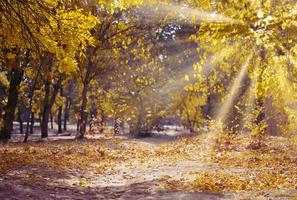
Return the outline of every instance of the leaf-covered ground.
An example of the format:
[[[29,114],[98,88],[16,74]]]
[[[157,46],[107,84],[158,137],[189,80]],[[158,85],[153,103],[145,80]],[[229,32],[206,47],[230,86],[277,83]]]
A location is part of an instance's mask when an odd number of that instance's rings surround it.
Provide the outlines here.
[[[232,136],[211,133],[193,137],[184,137],[174,140],[166,140],[169,138],[149,138],[142,140],[128,139],[124,137],[115,137],[106,136],[93,137],[81,141],[65,140],[34,142],[27,144],[18,143],[0,144],[0,199],[297,199],[297,152],[295,146],[291,140],[282,137],[252,136],[248,135]]]

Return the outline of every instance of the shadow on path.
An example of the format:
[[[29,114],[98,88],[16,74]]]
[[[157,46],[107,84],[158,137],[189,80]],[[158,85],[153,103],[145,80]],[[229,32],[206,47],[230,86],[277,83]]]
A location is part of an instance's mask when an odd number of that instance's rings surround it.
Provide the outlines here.
[[[205,200],[228,199],[233,199],[231,195],[227,195],[212,193],[196,192],[194,193],[181,191],[159,190],[161,189],[155,191],[154,188],[160,186],[160,181],[156,180],[149,182],[137,183],[127,186],[105,187],[96,187],[96,188],[73,186],[74,187],[64,187],[60,186],[52,187],[47,186],[45,182],[41,182],[31,185],[28,183],[20,185],[11,182],[0,182],[0,199],[5,200],[9,200],[13,199],[18,200],[22,200],[26,199],[31,200],[41,199],[45,200],[52,199],[75,199],[79,200],[102,199],[120,199],[124,200],[153,199],[163,200],[168,199],[178,199],[197,200],[201,199]]]

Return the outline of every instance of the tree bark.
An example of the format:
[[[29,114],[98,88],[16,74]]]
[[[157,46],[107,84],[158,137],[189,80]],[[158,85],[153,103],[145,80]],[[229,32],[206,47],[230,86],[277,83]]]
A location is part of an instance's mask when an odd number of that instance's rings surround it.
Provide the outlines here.
[[[54,129],[54,117],[52,113],[50,111],[50,126],[51,124],[50,129]]]
[[[87,69],[83,84],[83,88],[81,96],[82,100],[80,111],[79,129],[79,134],[78,138],[84,138],[84,135],[86,131],[87,121],[88,114],[86,110],[87,106],[87,96],[89,88],[89,84],[88,86],[90,80],[92,67],[93,67],[93,63],[91,62],[89,62],[87,66]]]
[[[11,132],[13,128],[13,122],[15,114],[15,112],[18,100],[18,96],[19,92],[18,89],[22,80],[24,72],[22,69],[12,69],[10,83],[8,93],[8,100],[7,104],[4,109],[5,111],[4,118],[3,116],[4,124],[0,134],[0,140],[7,140],[11,138]]]
[[[79,131],[79,128],[80,122],[81,121],[77,120],[77,126],[76,130]]]
[[[35,116],[34,112],[31,113],[31,117],[30,120],[31,118],[30,129],[30,134],[33,134],[34,130]]]
[[[114,133],[115,135],[119,135],[121,131],[121,119],[117,117],[115,117],[114,122]]]
[[[50,85],[51,85],[49,80],[46,81],[45,86],[45,97],[43,105],[42,119],[41,128],[41,137],[44,138],[48,137],[48,125],[50,113],[58,92],[61,83],[61,79],[58,80],[58,81],[53,87],[52,95],[50,97]]]
[[[151,135],[148,129],[146,122],[145,123],[146,118],[146,114],[144,105],[142,97],[141,98],[140,93],[138,97],[139,101],[139,106],[138,110],[139,112],[137,122],[137,136],[140,137],[150,137]]]
[[[66,100],[65,106],[64,117],[63,128],[65,132],[67,129],[67,121],[69,117],[69,98],[67,95]]]
[[[32,111],[29,116],[29,118],[27,121],[26,130],[24,140],[23,142],[26,143],[28,139],[29,135],[29,125],[30,127],[30,133],[33,134],[33,127],[34,125],[33,126],[32,123],[32,118],[34,119],[34,114]],[[29,107],[32,108],[32,104],[31,104],[32,102],[30,104],[31,106]],[[30,119],[31,120],[31,124],[30,124],[29,119]],[[34,122],[33,120],[33,125],[34,123]]]
[[[87,121],[87,114],[88,116],[86,109],[87,103],[87,99],[88,85],[86,84],[84,84],[82,94],[82,102],[80,111],[80,115],[79,130],[80,134],[79,138],[83,138],[86,131]]]
[[[45,83],[45,93],[43,105],[42,117],[41,124],[41,137],[44,138],[48,137],[48,126],[50,111],[49,104],[50,86],[50,82],[48,79]]]
[[[21,134],[25,133],[23,131],[23,121],[20,113],[18,113],[19,125],[20,130],[20,134]],[[19,110],[19,112],[20,112],[20,111]]]
[[[58,134],[59,134],[63,133],[62,124],[62,106],[63,105],[59,106],[58,113],[58,120],[57,118],[58,122]],[[63,95],[63,89],[61,86],[60,91],[61,98]]]
[[[102,110],[101,108],[100,117],[99,127],[100,125],[99,130],[99,132],[102,133],[104,132],[104,126],[105,116],[103,108]]]

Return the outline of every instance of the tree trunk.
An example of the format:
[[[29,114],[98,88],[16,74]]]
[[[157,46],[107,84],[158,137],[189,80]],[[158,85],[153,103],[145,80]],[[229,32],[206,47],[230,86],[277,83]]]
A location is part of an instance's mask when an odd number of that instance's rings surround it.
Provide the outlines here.
[[[265,114],[265,110],[264,97],[259,95],[258,95],[256,99],[256,108],[257,108],[259,112],[257,116],[256,115],[255,124],[260,127],[264,122],[265,124],[265,118],[266,118]],[[263,77],[264,69],[263,69],[260,74],[258,82],[260,83],[258,87],[259,87],[258,90],[261,91],[262,87],[261,85],[263,80],[262,81]],[[266,128],[262,129],[264,130],[260,130],[262,134],[266,132]]]
[[[70,113],[71,106],[73,105],[73,99],[71,98],[74,94],[75,84],[73,80],[72,80],[68,82],[68,86],[67,95],[65,95],[66,99],[65,105],[64,118],[64,127],[63,127],[66,132],[67,129],[67,121],[69,121]]]
[[[50,121],[51,129],[54,129],[54,117],[52,113],[50,113]]]
[[[7,140],[11,138],[11,133],[13,126],[13,122],[16,108],[17,104],[19,91],[18,90],[20,83],[21,83],[24,72],[22,69],[12,69],[11,76],[11,78],[8,93],[8,100],[7,104],[4,109],[5,111],[4,118],[3,116],[4,124],[0,134],[0,140]]]
[[[256,125],[260,126],[263,123],[265,123],[265,117],[266,119],[265,113],[264,100],[264,96],[257,93],[256,98],[256,108],[259,109],[259,113],[255,121]],[[258,85],[257,91],[263,91],[262,85],[263,83],[263,76],[266,68],[262,67],[259,75],[259,79],[257,80],[259,84]],[[263,47],[262,49],[261,47],[261,51],[259,53],[260,58],[261,57],[263,63],[268,64],[267,61],[266,56],[266,52]],[[260,131],[263,133],[267,132],[266,131],[266,128],[263,128],[265,129]]]
[[[69,98],[67,95],[66,100],[65,106],[64,117],[63,128],[65,132],[67,129],[67,121],[69,117]]]
[[[20,134],[23,134],[23,121],[20,113],[18,113],[19,125],[20,130]]]
[[[146,115],[145,108],[144,106],[142,97],[140,95],[138,96],[139,100],[139,105],[138,112],[139,112],[138,116],[136,130],[137,128],[137,136],[140,137],[150,137],[151,135],[148,129],[147,131],[147,127],[148,128],[145,121]]]
[[[29,135],[29,124],[30,126],[30,133],[33,134],[33,131],[32,118],[34,118],[34,114],[32,111],[29,116],[29,119],[27,121],[26,126],[26,130],[24,140],[23,142],[26,143],[28,139]],[[31,126],[29,123],[30,123],[29,120],[30,118],[31,122]],[[32,108],[32,104],[30,107]],[[34,121],[33,122],[34,124]]]
[[[99,132],[102,133],[104,132],[104,124],[105,118],[104,111],[105,110],[101,109],[100,116],[100,120],[99,124],[100,128],[99,126]]]
[[[79,138],[83,138],[86,131],[87,121],[87,114],[86,109],[87,103],[87,99],[88,85],[86,84],[84,84],[82,94],[82,102],[80,111],[80,115],[79,130],[80,134]]]
[[[48,79],[45,84],[45,93],[43,105],[42,117],[41,126],[41,137],[44,138],[48,137],[48,125],[50,112],[49,103],[50,87],[50,82]]]
[[[94,121],[93,117],[91,116],[89,120],[89,131],[93,131],[93,127]]]
[[[83,88],[81,96],[82,100],[80,111],[79,129],[80,136],[79,134],[78,138],[84,138],[84,135],[86,131],[87,121],[88,114],[86,110],[87,106],[87,96],[89,88],[89,83],[91,74],[92,66],[93,68],[93,63],[91,62],[89,62],[87,66],[87,69],[85,77],[83,84]]]
[[[31,116],[30,120],[31,118],[30,129],[30,134],[33,134],[34,130],[35,117],[34,112],[31,113]]]
[[[117,117],[116,117],[114,121],[114,133],[115,135],[119,135],[121,131],[121,119]]]
[[[62,106],[59,106],[58,113],[58,134],[59,134],[63,133],[62,124]],[[63,95],[63,89],[61,86],[60,91],[61,98]]]
[[[59,82],[52,86],[54,87],[53,88],[52,94],[50,97],[50,85],[51,85],[49,80],[46,81],[45,86],[45,97],[44,102],[42,115],[41,132],[41,137],[44,138],[48,137],[48,126],[49,118],[51,111],[51,109],[53,105],[57,95],[61,83],[61,79],[60,79],[57,81]]]
[[[80,122],[81,121],[77,120],[77,126],[76,130],[79,131],[79,128]]]

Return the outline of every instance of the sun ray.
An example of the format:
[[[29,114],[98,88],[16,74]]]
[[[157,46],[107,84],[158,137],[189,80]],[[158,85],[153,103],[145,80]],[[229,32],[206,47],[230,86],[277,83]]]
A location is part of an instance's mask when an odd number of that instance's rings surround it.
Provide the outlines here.
[[[224,123],[226,117],[228,113],[233,105],[232,104],[240,88],[244,78],[245,77],[247,73],[248,65],[249,65],[253,55],[253,50],[249,55],[241,68],[230,89],[226,99],[223,104],[220,108],[215,118],[216,120],[222,123]]]
[[[232,85],[230,94],[228,99],[224,103],[222,107],[213,121],[210,122],[210,128],[206,134],[205,132],[202,138],[201,143],[204,147],[204,151],[203,151],[205,156],[210,156],[214,150],[215,142],[219,134],[223,132],[223,120],[222,120],[230,109],[234,98],[240,87],[241,83],[247,72],[247,69],[249,64],[252,59],[253,53],[253,51],[252,51],[241,68],[241,69]]]
[[[208,77],[212,71],[216,69],[218,65],[225,57],[229,57],[233,56],[240,45],[241,44],[237,43],[232,48],[229,46],[223,48],[219,51],[214,54],[209,56],[207,60],[209,61],[202,65],[202,75]],[[195,72],[193,67],[192,65],[184,68],[179,74],[178,78],[173,81],[175,82],[169,82],[164,85],[160,88],[158,89],[163,90],[170,90],[171,92],[175,92],[181,89],[183,89],[184,85],[185,84],[180,84],[185,81],[184,80],[185,75],[189,75],[194,73]],[[222,52],[225,52],[225,56],[221,56]]]
[[[226,16],[223,15],[214,11],[212,12],[208,11],[198,8],[191,8],[189,5],[185,4],[168,4],[156,3],[158,4],[149,5],[142,8],[143,10],[147,10],[152,9],[151,13],[149,13],[151,19],[153,18],[157,19],[167,16],[165,17],[171,16],[187,23],[192,23],[194,22],[196,24],[201,22],[214,23],[229,23],[236,24],[234,23],[239,23],[241,22],[230,17]]]
[[[245,115],[243,123],[243,128],[247,128],[251,130],[253,128],[254,124],[254,112],[256,109],[256,78],[253,76],[252,75],[250,86],[247,92],[248,95],[247,98],[246,106],[244,110]],[[256,72],[259,68],[259,62],[258,60],[255,64],[254,72],[255,70]]]

